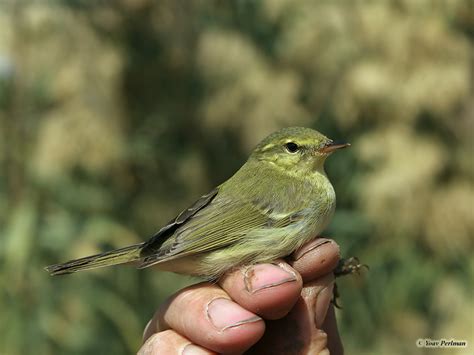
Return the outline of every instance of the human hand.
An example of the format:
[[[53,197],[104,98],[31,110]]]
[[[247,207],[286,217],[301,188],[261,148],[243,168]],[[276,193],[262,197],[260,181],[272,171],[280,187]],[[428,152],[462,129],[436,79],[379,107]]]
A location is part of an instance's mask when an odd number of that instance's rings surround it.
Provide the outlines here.
[[[339,260],[339,248],[334,241],[319,237],[294,253],[290,261],[280,260],[273,264],[259,264],[237,270],[225,275],[218,284],[202,283],[185,288],[174,295],[158,310],[145,329],[144,336],[145,343],[138,354],[189,354],[242,353],[246,351],[250,354],[329,354],[342,354],[343,350],[337,329],[334,310],[331,300],[333,295],[334,277],[332,272]]]

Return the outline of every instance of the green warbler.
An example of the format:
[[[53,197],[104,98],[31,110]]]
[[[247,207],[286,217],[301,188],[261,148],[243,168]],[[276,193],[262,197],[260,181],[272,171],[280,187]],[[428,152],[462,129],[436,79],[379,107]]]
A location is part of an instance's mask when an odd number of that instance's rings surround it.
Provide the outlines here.
[[[333,151],[349,146],[349,143],[337,143],[311,128],[292,127],[280,130],[270,135],[257,145],[247,161],[231,178],[201,198],[153,235],[148,241],[107,252],[70,261],[65,263],[48,266],[46,270],[53,275],[58,275],[117,264],[134,263],[139,269],[154,265],[163,270],[202,277],[209,280],[216,280],[228,270],[242,265],[267,262],[287,256],[304,244],[319,235],[329,223],[334,213],[336,198],[334,190],[324,171],[325,160]]]

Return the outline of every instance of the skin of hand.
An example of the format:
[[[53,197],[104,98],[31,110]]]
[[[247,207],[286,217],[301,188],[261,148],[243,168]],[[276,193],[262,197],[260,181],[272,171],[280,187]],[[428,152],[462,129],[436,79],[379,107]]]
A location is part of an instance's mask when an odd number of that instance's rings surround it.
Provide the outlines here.
[[[144,331],[144,343],[138,354],[242,354],[339,354],[343,354],[343,347],[338,333],[332,300],[334,283],[333,271],[339,260],[339,247],[334,241],[324,238],[318,238],[305,245],[285,260],[280,260],[270,264],[258,264],[229,272],[216,284],[202,283],[183,289],[171,297],[156,313]]]

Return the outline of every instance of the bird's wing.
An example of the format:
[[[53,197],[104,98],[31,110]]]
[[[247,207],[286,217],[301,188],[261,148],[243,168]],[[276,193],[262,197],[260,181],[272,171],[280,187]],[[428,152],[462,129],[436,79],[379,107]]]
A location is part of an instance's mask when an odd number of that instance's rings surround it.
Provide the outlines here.
[[[142,249],[142,255],[145,257],[150,254],[155,254],[160,250],[162,246],[174,232],[200,210],[208,205],[216,196],[218,192],[218,188],[215,188],[209,193],[202,196],[196,201],[188,208],[184,210],[152,236],[144,245]]]
[[[209,194],[205,195],[192,206],[181,214],[169,224],[161,229],[143,248],[143,262],[138,267],[142,268],[163,260],[168,260],[218,249],[234,243],[250,231],[260,228],[279,228],[287,226],[299,219],[295,213],[269,213],[268,207],[262,209],[257,203],[239,199],[222,196],[217,189]]]

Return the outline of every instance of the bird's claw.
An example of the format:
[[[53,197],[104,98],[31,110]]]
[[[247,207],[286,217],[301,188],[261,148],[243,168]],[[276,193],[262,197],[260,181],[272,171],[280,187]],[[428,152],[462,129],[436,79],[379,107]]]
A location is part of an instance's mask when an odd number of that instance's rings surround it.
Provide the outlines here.
[[[352,257],[345,259],[341,259],[338,264],[334,271],[334,273],[335,277],[339,277],[347,275],[356,273],[356,274],[360,275],[361,269],[364,268],[369,269],[368,265],[364,264],[361,264],[359,259],[356,257]]]
[[[338,300],[340,296],[337,285],[335,282],[333,289],[333,296],[331,302],[334,306],[335,307],[339,309],[342,309],[342,307],[338,302]]]
[[[362,267],[369,270],[369,266],[365,264],[361,264],[359,259],[356,257],[352,257],[345,259],[340,259],[338,264],[334,271],[335,278],[347,275],[357,273],[355,274],[360,275]],[[338,291],[337,284],[334,284],[332,304],[339,309],[343,308],[338,303],[338,299],[340,295]]]

